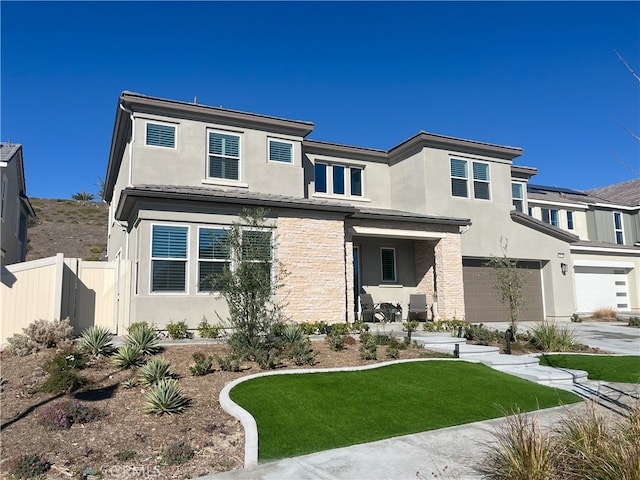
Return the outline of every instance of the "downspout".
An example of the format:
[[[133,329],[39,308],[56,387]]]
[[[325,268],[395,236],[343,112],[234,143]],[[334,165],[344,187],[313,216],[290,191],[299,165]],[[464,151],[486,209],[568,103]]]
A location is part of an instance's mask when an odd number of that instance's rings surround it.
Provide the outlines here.
[[[135,129],[134,118],[132,110],[125,108],[121,102],[119,106],[124,112],[128,113],[130,117],[131,127],[131,136],[129,150],[128,173],[128,178],[127,185],[132,185],[132,177],[133,171],[132,167],[133,159],[133,146],[135,142]],[[125,259],[129,261],[129,233],[128,228],[125,228],[114,216],[114,219],[119,226],[124,229],[125,235]]]

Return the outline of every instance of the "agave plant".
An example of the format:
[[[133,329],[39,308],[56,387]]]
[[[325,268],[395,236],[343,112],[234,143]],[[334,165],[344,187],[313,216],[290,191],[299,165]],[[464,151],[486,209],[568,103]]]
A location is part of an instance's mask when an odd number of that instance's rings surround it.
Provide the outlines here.
[[[139,373],[139,377],[142,384],[149,385],[158,384],[161,380],[174,377],[176,375],[173,367],[169,361],[160,357],[156,358],[153,358],[147,361],[145,365],[140,368]]]
[[[141,324],[135,328],[130,329],[129,334],[125,338],[125,344],[139,347],[144,355],[152,355],[156,353],[160,350],[157,337],[156,330],[145,324]]]
[[[168,378],[159,381],[147,395],[144,406],[145,412],[158,415],[180,413],[188,406],[190,401],[185,395],[177,380]]]
[[[302,340],[304,336],[304,331],[299,325],[295,324],[286,324],[282,332],[283,340],[284,338],[285,343],[289,345],[293,345]]]
[[[106,356],[110,355],[114,352],[114,347],[112,343],[113,335],[108,328],[98,326],[92,326],[83,331],[80,337],[80,346],[91,355],[95,357]]]
[[[142,365],[144,362],[144,355],[141,348],[137,345],[125,344],[119,348],[113,357],[113,363],[120,368],[130,368]]]

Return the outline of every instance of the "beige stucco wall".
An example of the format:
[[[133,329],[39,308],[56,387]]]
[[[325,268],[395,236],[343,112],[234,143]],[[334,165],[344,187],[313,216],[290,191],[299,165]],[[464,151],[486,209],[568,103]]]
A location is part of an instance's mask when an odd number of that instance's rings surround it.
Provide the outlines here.
[[[270,134],[265,131],[236,126],[225,125],[190,119],[174,119],[151,114],[135,113],[135,142],[133,148],[132,184],[186,185],[197,186],[209,185],[218,186],[235,186],[252,192],[273,193],[303,198],[303,176],[301,146],[301,137]],[[232,134],[240,136],[240,178],[238,182],[221,181],[207,177],[208,130]],[[150,121],[163,122],[176,125],[176,148],[172,149],[145,145],[146,124]],[[268,162],[268,142],[269,138],[293,142],[294,163]]]
[[[531,207],[531,216],[539,220],[542,220],[542,208],[555,209],[559,211],[559,223],[558,227],[568,232],[578,236],[582,240],[589,240],[588,236],[586,208],[569,207],[558,204],[540,204],[531,199],[529,202],[529,207]],[[567,216],[567,211],[573,211],[574,227],[571,231],[568,227]]]

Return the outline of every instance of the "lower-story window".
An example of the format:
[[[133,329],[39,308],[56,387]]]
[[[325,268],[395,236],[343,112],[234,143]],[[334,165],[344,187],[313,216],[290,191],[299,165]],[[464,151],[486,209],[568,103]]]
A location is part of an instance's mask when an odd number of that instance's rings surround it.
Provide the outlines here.
[[[228,230],[217,228],[200,228],[198,242],[198,292],[204,292],[217,291],[221,290],[220,277],[226,269],[230,268],[231,263],[230,258],[230,250],[228,240]]]
[[[382,282],[397,282],[396,271],[396,263],[395,248],[381,248]]]
[[[188,236],[189,228],[185,226],[159,225],[152,225],[151,265],[151,292],[186,292],[187,267],[188,255]]]

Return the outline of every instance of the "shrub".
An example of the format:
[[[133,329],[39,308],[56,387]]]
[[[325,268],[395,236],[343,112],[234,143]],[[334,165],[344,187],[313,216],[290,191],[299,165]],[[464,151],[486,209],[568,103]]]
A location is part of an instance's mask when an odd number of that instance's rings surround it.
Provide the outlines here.
[[[8,344],[9,342],[8,351],[12,354],[18,356],[26,356],[34,353],[40,350],[40,345],[28,336],[21,334],[16,334],[9,338],[8,339]]]
[[[377,346],[378,344],[375,337],[367,332],[360,335],[361,344],[359,348],[359,353],[362,359],[367,360],[377,360]]]
[[[332,330],[326,335],[326,339],[329,344],[330,349],[334,351],[339,351],[345,349],[345,344],[346,334],[341,333],[337,330]]]
[[[41,319],[35,321],[29,325],[23,330],[26,335],[41,346],[45,348],[52,348],[61,345],[64,341],[72,339],[73,328],[71,327],[69,318],[59,321],[49,321]]]
[[[191,446],[183,441],[179,441],[168,445],[162,450],[161,456],[161,460],[164,464],[171,465],[180,465],[186,463],[194,457],[195,453]]]
[[[628,320],[628,326],[635,327],[640,327],[640,317],[630,317]]]
[[[196,361],[194,365],[190,366],[190,371],[193,376],[202,376],[207,374],[211,372],[212,370],[213,357],[211,356],[205,357],[205,355],[199,352],[194,352],[192,356],[193,360]]]
[[[369,327],[365,322],[359,321],[355,321],[351,326],[351,331],[355,333],[363,333],[369,331]]]
[[[531,328],[534,337],[531,341],[540,349],[546,352],[552,351],[557,352],[561,352],[570,351],[576,349],[579,345],[576,339],[574,331],[566,327],[559,326],[555,323],[547,321],[539,322]]]
[[[313,323],[314,329],[314,333],[319,334],[325,334],[327,329],[328,324],[326,322],[322,321],[317,321]]]
[[[185,321],[181,321],[174,323],[172,322],[167,325],[167,331],[170,337],[175,340],[185,339],[191,337],[188,331],[188,327]]]
[[[548,436],[541,432],[539,424],[536,418],[518,412],[514,415],[506,417],[505,423],[500,430],[494,433],[498,444],[491,450],[488,461],[484,463],[485,472],[493,479],[498,480],[524,479],[529,480],[544,480],[556,478],[554,470],[554,448],[550,441]]]
[[[113,335],[108,328],[98,326],[92,326],[83,331],[80,337],[80,345],[86,352],[95,357],[111,355],[114,351],[114,347],[112,343]]]
[[[222,371],[232,372],[236,372],[240,371],[241,359],[236,356],[232,353],[229,353],[223,357],[220,357],[217,353],[214,357],[219,366]]]
[[[84,424],[96,421],[105,416],[104,412],[96,407],[88,406],[76,401],[70,400],[55,403],[43,409],[38,417],[38,423],[52,429],[69,429],[74,423]]]
[[[602,319],[613,319],[617,318],[618,313],[617,312],[614,308],[608,307],[601,307],[594,311],[592,315],[593,318]]]
[[[481,345],[488,345],[497,340],[498,336],[496,331],[491,331],[482,324],[476,325],[471,324],[464,328],[464,338],[470,341],[473,341]]]
[[[419,321],[415,320],[404,322],[403,323],[403,327],[408,333],[408,337],[411,338],[412,332],[416,331],[419,325]]]
[[[275,348],[271,348],[270,350],[258,349],[255,350],[253,355],[255,360],[258,364],[260,368],[264,370],[276,368],[281,362],[281,358],[280,351]]]
[[[382,333],[376,333],[372,335],[374,341],[375,341],[376,345],[389,345],[394,337],[393,338],[390,334]]]
[[[582,320],[580,316],[576,313],[573,313],[571,317],[571,322],[578,323],[582,322]]]
[[[120,368],[126,369],[139,366],[144,363],[144,355],[140,346],[136,344],[125,344],[119,348],[112,358],[113,363]]]
[[[169,415],[182,412],[189,405],[189,401],[176,379],[166,378],[159,381],[146,396],[144,407],[146,413],[160,415],[165,414]]]
[[[114,453],[114,458],[119,461],[127,461],[133,459],[137,455],[135,451],[125,450],[124,451],[120,451],[115,454]]]
[[[124,340],[126,345],[135,346],[139,347],[143,355],[154,355],[161,349],[158,345],[157,331],[145,322],[141,322],[131,326],[129,329],[129,333]]]
[[[397,347],[388,346],[386,349],[387,356],[394,359],[398,359],[400,355],[399,350]]]
[[[88,383],[87,379],[79,374],[77,371],[85,366],[86,360],[81,353],[67,350],[58,353],[50,360],[43,365],[43,368],[49,375],[42,387],[44,391],[51,393],[70,393],[77,390]]]
[[[332,332],[336,331],[334,332],[344,335],[348,334],[350,331],[350,327],[348,323],[334,323],[330,325],[331,331]]]
[[[303,331],[305,335],[311,335],[316,333],[316,328],[314,323],[304,322],[302,322],[297,325],[303,330]]]
[[[40,477],[50,469],[51,465],[44,456],[36,454],[24,454],[14,461],[12,466],[10,469],[11,477],[16,479]]]
[[[147,385],[153,385],[158,384],[161,380],[175,377],[175,370],[169,361],[160,357],[152,358],[146,362],[146,364],[141,367],[139,371],[139,377],[142,384]]]
[[[214,325],[210,325],[204,315],[198,327],[198,333],[201,338],[216,338],[220,336],[220,332],[223,330],[223,326],[219,324]]]
[[[290,347],[289,352],[289,356],[297,366],[308,365],[315,365],[317,353],[313,351],[312,344],[309,338],[305,336],[303,336]]]

